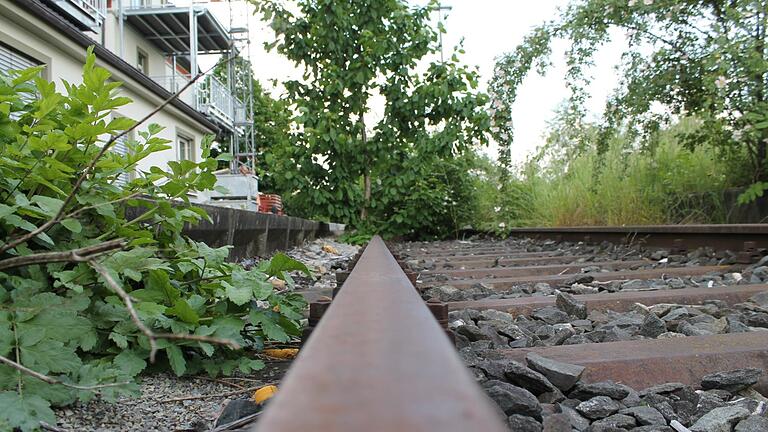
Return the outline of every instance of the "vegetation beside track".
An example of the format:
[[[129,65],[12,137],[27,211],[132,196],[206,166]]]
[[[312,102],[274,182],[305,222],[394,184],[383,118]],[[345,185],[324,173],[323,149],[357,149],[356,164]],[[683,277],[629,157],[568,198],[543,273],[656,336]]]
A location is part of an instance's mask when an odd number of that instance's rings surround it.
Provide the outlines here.
[[[263,362],[239,349],[261,350],[268,341],[286,342],[300,335],[299,321],[306,304],[302,296],[274,289],[271,277],[291,281],[284,271],[308,271],[304,265],[280,254],[250,270],[226,261],[228,248],[214,249],[181,236],[183,226],[209,217],[202,209],[190,205],[187,194],[214,188],[217,161],[209,157],[210,137],[203,143],[202,162],[169,162],[168,172],[156,167],[127,179],[126,173],[134,171],[138,162],[152,153],[171,148],[156,135],[162,127],[112,115],[113,110],[131,101],[116,95],[120,87],[89,53],[83,71],[83,85],[66,84],[66,93],[59,93],[53,84],[39,77],[40,67],[0,77],[0,349],[0,430],[34,430],[43,422],[57,424],[49,405],[66,405],[77,400],[86,401],[98,394],[108,399],[137,390],[134,377],[146,369],[169,370],[178,375],[201,372],[215,375],[263,368]],[[125,156],[109,150],[116,141],[136,128],[139,139],[126,142],[130,151]],[[143,210],[134,219],[125,217],[128,207]]]

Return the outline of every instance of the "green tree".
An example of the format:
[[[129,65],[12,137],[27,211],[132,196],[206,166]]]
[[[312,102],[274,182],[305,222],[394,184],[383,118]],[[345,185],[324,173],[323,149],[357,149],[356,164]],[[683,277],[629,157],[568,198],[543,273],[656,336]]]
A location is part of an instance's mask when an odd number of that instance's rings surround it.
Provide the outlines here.
[[[381,228],[381,223],[405,218],[396,214],[419,193],[429,194],[442,207],[433,210],[443,212],[456,189],[433,175],[462,157],[472,146],[485,140],[487,116],[481,108],[487,97],[474,91],[477,81],[476,73],[461,65],[455,55],[445,63],[427,62],[437,48],[437,34],[427,23],[434,4],[421,8],[411,8],[402,0],[340,2],[329,0],[300,0],[294,3],[300,13],[295,14],[278,2],[268,0],[255,3],[278,37],[269,47],[274,47],[304,71],[303,79],[288,81],[285,85],[296,116],[297,130],[292,145],[273,149],[270,161],[275,183],[284,194],[291,209],[303,215]],[[418,233],[418,227],[402,223],[392,234]],[[370,109],[375,103],[384,108],[380,120],[371,121]],[[422,205],[420,210],[427,212],[434,209]],[[425,171],[433,180],[425,179]]]
[[[618,29],[626,32],[629,48],[623,55],[621,83],[607,103],[597,140],[601,152],[605,152],[611,139],[619,131],[633,135],[643,143],[653,143],[653,135],[676,118],[692,115],[701,121],[700,127],[684,137],[689,145],[714,145],[724,157],[738,158],[746,155],[744,182],[754,182],[761,192],[768,173],[766,162],[768,139],[768,63],[766,59],[766,29],[768,25],[768,0],[578,0],[570,3],[557,18],[533,30],[515,51],[501,57],[496,66],[491,91],[499,106],[494,117],[496,124],[508,121],[519,84],[533,68],[543,73],[548,68],[552,40],[562,37],[572,44],[566,54],[568,67],[566,81],[571,90],[570,107],[573,123],[583,119],[583,103],[586,97],[585,86],[589,83],[588,68],[596,51],[610,40],[612,31]],[[669,111],[661,114],[652,112],[652,106],[659,103]],[[508,151],[511,140],[502,141],[503,151]]]

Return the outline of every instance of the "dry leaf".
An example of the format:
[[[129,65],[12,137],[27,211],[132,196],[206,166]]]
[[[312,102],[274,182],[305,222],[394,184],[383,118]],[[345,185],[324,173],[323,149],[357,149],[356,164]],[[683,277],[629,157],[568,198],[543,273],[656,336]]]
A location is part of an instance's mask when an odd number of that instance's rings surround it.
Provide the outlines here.
[[[290,359],[295,358],[299,350],[295,348],[287,348],[283,349],[267,349],[263,350],[264,354],[270,357],[282,359]]]
[[[330,245],[326,244],[324,246],[323,244],[322,250],[328,253],[336,255],[339,255],[339,253],[337,249]]]
[[[274,288],[282,290],[286,287],[286,282],[283,280],[276,278],[272,278],[270,281]]]
[[[262,387],[257,390],[253,393],[252,398],[256,404],[261,404],[275,395],[278,389],[277,386],[271,385],[266,386]]]

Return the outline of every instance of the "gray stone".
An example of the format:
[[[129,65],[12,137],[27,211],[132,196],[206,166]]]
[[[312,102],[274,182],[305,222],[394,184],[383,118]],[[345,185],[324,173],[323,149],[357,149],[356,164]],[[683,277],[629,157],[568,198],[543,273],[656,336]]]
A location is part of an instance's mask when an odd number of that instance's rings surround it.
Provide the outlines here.
[[[465,293],[461,290],[455,287],[448,285],[444,285],[431,288],[427,291],[426,296],[429,298],[434,298],[444,302],[461,301],[466,299]]]
[[[713,410],[720,407],[726,406],[725,401],[719,396],[715,394],[711,391],[700,391],[699,394],[699,401],[697,405],[696,411],[692,418],[694,421],[699,419],[704,415]]]
[[[549,307],[541,308],[534,311],[531,315],[534,318],[545,322],[548,324],[564,323],[568,322],[570,318],[568,314],[554,307]]]
[[[543,425],[543,432],[570,432],[572,431],[571,427],[569,423],[569,418],[565,415],[561,413],[557,413],[548,416],[544,418]]]
[[[677,332],[683,334],[687,336],[703,336],[712,335],[713,333],[712,331],[702,328],[698,325],[693,325],[686,321],[681,321],[677,327]]]
[[[509,426],[510,430],[514,431],[527,432],[542,432],[542,425],[531,417],[515,414],[508,417],[507,422]]]
[[[587,319],[587,308],[585,303],[577,300],[573,295],[559,291],[556,296],[556,305],[558,309],[580,319]]]
[[[577,383],[585,369],[583,366],[575,365],[549,359],[534,353],[528,353],[526,357],[526,362],[529,367],[545,376],[549,382],[562,391],[568,391]]]
[[[580,432],[587,430],[590,424],[590,421],[577,412],[575,409],[568,406],[564,404],[559,404],[559,407],[562,413],[568,417],[571,427],[576,430]]]
[[[768,291],[764,291],[764,292],[759,293],[751,297],[750,298],[749,300],[761,306],[762,307],[768,307]],[[768,258],[768,255],[767,257],[764,258]]]
[[[621,291],[646,291],[652,289],[648,282],[644,280],[635,279],[631,280],[621,283]]]
[[[505,381],[505,371],[510,360],[484,360],[476,362],[476,366],[479,370],[483,371],[487,378],[493,380],[498,380]]]
[[[617,400],[621,400],[628,396],[630,392],[629,388],[627,386],[609,381],[602,382],[592,383],[587,384],[582,382],[577,385],[569,395],[569,397],[581,400],[586,400],[595,396],[606,396]]]
[[[261,407],[250,399],[236,399],[231,401],[225,406],[223,411],[216,421],[215,425],[217,426],[233,422],[247,416],[255,413],[261,410]]]
[[[763,371],[756,368],[745,368],[728,371],[715,373],[703,377],[701,384],[703,389],[720,389],[735,392],[745,389],[757,383]]]
[[[553,386],[545,376],[534,370],[530,369],[515,361],[511,361],[505,364],[504,375],[507,381],[513,384],[524,388],[537,396],[543,393],[554,392],[558,392],[557,388]]]
[[[501,336],[494,327],[482,324],[479,326],[480,330],[483,334],[487,335],[487,339],[493,342],[493,348],[507,348],[509,341],[506,337]]]
[[[566,286],[571,286],[574,284],[586,284],[590,283],[594,281],[594,277],[588,274],[577,274],[570,277],[562,284]]]
[[[731,432],[736,424],[750,415],[749,411],[741,407],[721,407],[713,410],[703,416],[690,427],[691,432]]]
[[[489,396],[500,408],[504,413],[510,416],[516,414],[524,415],[535,418],[537,420],[541,420],[541,413],[542,409],[538,401],[535,396],[526,390],[508,383],[496,380],[492,380],[484,383],[484,388]]]
[[[596,396],[579,404],[576,408],[577,411],[585,417],[593,420],[605,418],[617,412],[622,408],[621,404],[607,396]]]
[[[754,312],[745,314],[745,320],[746,324],[753,327],[768,328],[768,313],[760,312]]]
[[[481,340],[488,340],[489,336],[478,327],[471,324],[467,324],[456,327],[456,332],[466,337],[469,341],[473,342]]]
[[[756,415],[752,415],[741,421],[736,425],[734,432],[764,432],[768,431],[768,418],[762,416]]]
[[[595,422],[591,426],[592,428],[609,426],[614,427],[626,429],[634,427],[636,424],[636,419],[632,416],[621,414],[615,414]]]
[[[479,320],[486,320],[484,321],[496,320],[505,322],[510,323],[514,323],[514,318],[511,314],[493,309],[487,309],[479,312]]]
[[[639,334],[651,338],[656,338],[661,334],[667,332],[667,330],[665,322],[659,318],[653,313],[649,313],[644,319],[641,325],[639,330]]]
[[[655,408],[647,406],[637,406],[635,407],[627,408],[620,411],[621,414],[630,415],[636,419],[638,424],[642,426],[645,425],[666,425],[667,423],[663,415]]]

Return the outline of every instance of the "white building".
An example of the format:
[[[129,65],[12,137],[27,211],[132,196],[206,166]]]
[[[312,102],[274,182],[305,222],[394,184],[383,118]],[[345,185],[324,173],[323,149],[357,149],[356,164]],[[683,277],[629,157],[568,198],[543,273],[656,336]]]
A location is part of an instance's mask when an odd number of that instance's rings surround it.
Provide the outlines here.
[[[133,103],[118,109],[116,115],[139,119],[181,88],[199,71],[198,57],[204,55],[234,56],[236,51],[235,37],[242,29],[229,30],[202,4],[196,3],[186,6],[176,6],[170,0],[0,0],[0,71],[45,64],[44,77],[62,87],[60,81],[80,82],[87,47],[94,46],[98,65],[111,71],[113,79],[123,82],[121,94],[132,99]],[[230,142],[238,155],[229,172],[222,172],[219,182],[230,190],[227,202],[252,208],[257,195],[257,184],[255,176],[238,174],[240,166],[252,163],[252,159],[243,156],[253,151],[252,114],[248,100],[250,94],[240,95],[212,76],[206,76],[183,92],[181,96],[150,120],[165,127],[160,136],[172,142],[172,149],[152,155],[138,168],[143,171],[152,166],[164,167],[168,161],[186,159],[199,161],[201,140],[205,134],[215,134],[220,142]],[[208,195],[195,197],[199,202],[218,201],[225,197]]]

